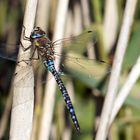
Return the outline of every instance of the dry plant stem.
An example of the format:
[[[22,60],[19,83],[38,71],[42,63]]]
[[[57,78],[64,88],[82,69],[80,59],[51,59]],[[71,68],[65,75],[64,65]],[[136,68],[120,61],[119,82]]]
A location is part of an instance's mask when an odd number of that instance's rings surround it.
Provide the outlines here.
[[[80,34],[82,30],[82,17],[80,5],[77,3],[75,3],[73,11],[74,15],[74,27],[73,34],[76,35]]]
[[[124,85],[120,91],[115,101],[111,115],[109,122],[109,126],[111,125],[115,117],[123,104],[125,100],[130,92],[132,88],[136,82],[140,75],[140,55],[136,63],[133,67]]]
[[[70,134],[72,134],[71,129],[70,129],[66,127],[66,128],[62,137],[62,140],[71,140],[72,135]]]
[[[45,96],[44,98],[43,111],[41,123],[40,133],[39,136],[39,140],[48,140],[49,138],[51,127],[53,114],[55,99],[55,93],[56,83],[54,79],[50,80],[48,80],[48,82],[46,84]],[[54,40],[58,39],[63,38],[63,36],[65,24],[67,14],[68,4],[69,1],[67,0],[65,0],[65,3],[63,0],[59,0],[58,3],[57,15],[56,17],[55,28],[54,32],[55,31],[53,39]],[[61,61],[57,59],[56,63],[59,64],[59,61]],[[60,49],[59,51],[56,52],[61,52],[61,49],[62,48],[57,48]]]
[[[37,26],[42,28],[43,30],[47,30],[46,29],[48,26],[49,22],[48,21],[50,13],[50,9],[51,5],[50,7],[51,0],[39,0],[38,5],[37,13],[36,20],[36,24]]]
[[[105,8],[105,12],[104,25],[104,32],[105,44],[106,50],[108,50],[109,51],[114,43],[114,42],[116,39],[117,32],[118,22],[118,14],[117,5],[117,1],[115,0],[106,0]]]
[[[85,27],[87,27],[91,24],[90,15],[90,8],[88,3],[90,2],[86,0],[81,0],[81,4],[83,15],[83,20]]]
[[[64,34],[66,35],[64,37],[72,36],[70,35],[74,33],[72,31],[73,27],[73,20],[72,11],[70,9],[67,14],[66,25]]]
[[[13,86],[13,97],[12,112],[11,117],[10,136],[10,140],[30,140],[32,128],[33,113],[34,97],[34,80],[33,71],[31,65],[28,65],[24,62],[22,62],[18,64],[16,68],[16,73]],[[24,23],[23,23],[26,29],[26,36],[30,36],[30,34],[33,28],[34,24],[35,14],[36,12],[37,0],[27,0],[27,1],[24,18]],[[21,59],[28,60],[30,56],[30,51],[28,51],[24,52],[20,46],[19,56],[18,57],[18,61],[21,61]],[[30,42],[26,40],[23,40],[23,37],[21,37],[21,41],[22,43],[25,48],[29,46],[30,44]],[[28,77],[26,76],[27,74],[28,76]],[[23,70],[24,68],[24,72]]]
[[[109,127],[109,123],[110,117],[112,110],[113,103],[115,99],[117,91],[118,83],[121,70],[121,68],[125,51],[126,50],[129,37],[132,23],[133,21],[134,13],[136,5],[137,0],[127,0],[126,3],[126,5],[124,13],[124,17],[120,34],[117,46],[117,48],[114,61],[111,75],[109,83],[109,85],[106,97],[104,104],[103,109],[101,116],[101,119],[99,125],[98,132],[97,130],[96,140],[105,140],[108,133]]]
[[[33,122],[32,135],[31,140],[36,140],[36,139],[38,135],[38,127],[40,123],[41,113],[40,113],[42,108],[42,104],[43,98],[42,100],[43,95],[42,92],[43,94],[42,83],[42,76],[41,78],[42,74],[41,76],[42,72],[42,69],[37,69],[37,73],[35,73],[35,74],[37,78],[36,77],[37,81],[34,83],[36,83],[35,85],[36,89],[35,87],[36,90],[35,91],[36,95],[35,93],[35,100],[36,98],[34,109],[35,107],[34,112],[34,117]],[[33,71],[35,72],[35,70]]]
[[[44,95],[40,93],[44,93],[42,91],[42,86],[41,82],[42,84],[41,77],[43,72],[42,69],[39,69],[39,72],[36,68],[37,72],[37,81],[35,87],[36,85],[36,90],[35,92],[37,97],[36,98],[37,100],[35,106],[35,110],[33,123],[32,136],[31,140],[35,140],[39,133],[38,134],[39,130],[38,132],[38,127],[40,123],[41,113],[37,110],[40,110],[41,112],[42,106],[42,99],[43,101],[42,96]],[[45,32],[47,29],[49,21],[47,20],[49,20],[50,10],[51,4],[51,0],[39,0],[38,3],[36,15],[36,27],[41,27]],[[36,64],[34,65],[33,63],[34,67]]]

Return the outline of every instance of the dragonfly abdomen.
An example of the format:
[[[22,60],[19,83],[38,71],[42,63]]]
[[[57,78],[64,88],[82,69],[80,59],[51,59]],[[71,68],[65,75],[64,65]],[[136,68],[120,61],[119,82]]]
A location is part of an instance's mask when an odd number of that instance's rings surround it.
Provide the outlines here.
[[[44,63],[44,64],[53,75],[57,83],[62,94],[66,104],[67,108],[69,111],[73,122],[75,126],[77,131],[80,131],[80,127],[76,116],[74,108],[71,101],[70,96],[69,96],[66,88],[65,87],[63,82],[60,77],[58,72],[56,71],[53,60],[49,60],[47,61],[42,62]]]

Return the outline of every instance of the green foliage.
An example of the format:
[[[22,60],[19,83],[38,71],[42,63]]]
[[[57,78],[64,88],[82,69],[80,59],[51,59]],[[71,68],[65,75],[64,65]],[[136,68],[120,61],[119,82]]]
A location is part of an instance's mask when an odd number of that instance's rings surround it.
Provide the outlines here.
[[[0,10],[1,8],[0,17],[0,34],[1,36],[4,32],[4,28],[6,23],[7,9],[7,1],[0,1]]]
[[[126,52],[124,61],[123,65],[123,69],[128,70],[130,70],[133,65],[135,64],[137,59],[140,54],[140,37],[139,39],[140,35],[140,24],[138,25],[137,25],[132,33],[131,39],[129,44],[128,45],[127,51]]]

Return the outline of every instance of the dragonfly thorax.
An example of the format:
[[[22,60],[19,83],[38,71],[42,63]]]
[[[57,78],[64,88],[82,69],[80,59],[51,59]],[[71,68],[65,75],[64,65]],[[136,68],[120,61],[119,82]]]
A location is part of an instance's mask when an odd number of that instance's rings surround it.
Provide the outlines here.
[[[44,61],[44,58],[46,60],[50,60],[48,59],[54,60],[54,48],[51,41],[45,36],[46,37],[38,38],[34,39],[32,43],[32,47],[33,45],[38,51],[38,53]]]

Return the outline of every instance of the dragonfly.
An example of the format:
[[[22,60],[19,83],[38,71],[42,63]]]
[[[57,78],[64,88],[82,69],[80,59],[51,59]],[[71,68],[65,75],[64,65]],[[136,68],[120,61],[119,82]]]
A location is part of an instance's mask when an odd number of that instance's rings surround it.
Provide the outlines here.
[[[51,72],[54,77],[61,92],[65,101],[67,108],[68,109],[71,116],[73,122],[77,131],[80,131],[80,128],[78,120],[73,106],[69,95],[67,90],[61,78],[59,73],[56,69],[54,63],[55,58],[54,53],[55,55],[54,49],[54,45],[48,38],[46,32],[41,29],[40,27],[35,27],[29,38],[25,36],[25,39],[30,41],[31,43],[31,44],[28,48],[24,48],[23,44],[22,46],[24,51],[25,51],[31,48],[32,46],[33,50],[33,54],[31,55],[31,59],[33,58],[34,54],[34,53],[37,49],[38,60],[40,56],[42,59],[42,61],[46,68]],[[25,35],[25,31],[24,29],[24,33]]]
[[[61,72],[57,70],[56,71],[55,62],[55,57],[60,55],[55,52],[55,47],[60,45],[59,44],[58,42],[61,42],[66,43],[70,41],[68,40],[75,40],[81,36],[73,36],[75,37],[61,39],[53,42],[48,38],[46,32],[44,31],[39,27],[35,27],[32,32],[31,31],[30,37],[25,36],[25,29],[26,29],[23,25],[23,38],[31,42],[31,44],[30,46],[26,48],[21,44],[23,51],[26,51],[32,48],[32,53],[30,59],[31,60],[37,60],[41,58],[42,61],[44,65],[48,70],[50,72],[51,72],[56,81],[57,84],[61,92],[63,97],[66,104],[66,106],[70,114],[72,120],[77,131],[80,132],[80,127],[73,105],[67,90],[61,78]],[[81,64],[81,59],[79,59],[75,57],[67,57],[66,59],[70,60],[70,62],[72,58],[77,66],[77,64]],[[35,53],[36,51],[37,56],[36,58],[34,57]],[[29,60],[20,60],[26,62]],[[89,31],[86,33],[90,33],[93,31]],[[19,61],[18,63],[20,63]]]

